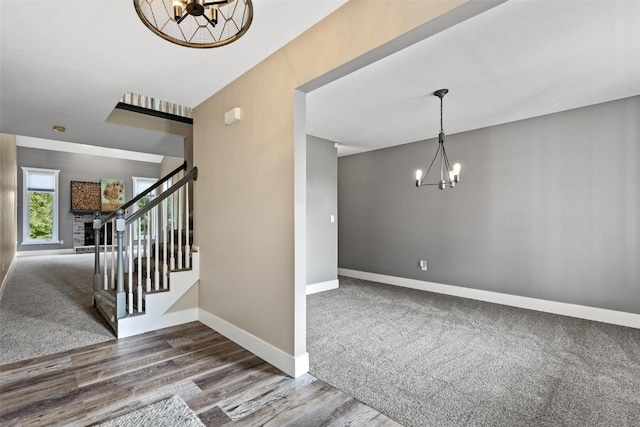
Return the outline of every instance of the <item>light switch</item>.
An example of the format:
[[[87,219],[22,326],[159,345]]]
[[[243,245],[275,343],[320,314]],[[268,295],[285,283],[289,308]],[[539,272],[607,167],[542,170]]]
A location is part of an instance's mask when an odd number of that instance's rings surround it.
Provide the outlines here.
[[[331,215],[330,218],[331,223],[334,223],[335,221],[335,215]]]

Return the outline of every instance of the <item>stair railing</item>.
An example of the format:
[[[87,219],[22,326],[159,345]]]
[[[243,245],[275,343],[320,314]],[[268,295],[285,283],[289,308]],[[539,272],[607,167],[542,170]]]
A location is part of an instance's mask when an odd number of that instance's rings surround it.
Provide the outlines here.
[[[115,237],[116,235],[115,226],[117,211],[114,211],[101,221],[101,212],[94,212],[93,226],[95,245],[95,254],[94,277],[93,281],[94,289],[94,293],[104,288],[106,291],[109,287],[113,288],[115,276],[115,262],[114,258],[115,246]],[[157,188],[169,181],[178,173],[187,169],[187,162],[186,160],[178,167],[159,180],[143,192],[136,196],[120,208],[126,213],[129,208],[134,205],[141,199],[150,195]],[[100,270],[100,235],[102,227],[104,227],[104,279],[101,275]],[[109,254],[108,248],[107,227],[104,226],[110,221],[112,222],[111,264],[111,275],[108,274]]]
[[[153,281],[155,290],[159,290],[160,282],[158,238],[160,234],[160,223],[159,218],[162,208],[163,236],[163,253],[166,254],[168,242],[166,236],[167,227],[171,229],[171,250],[173,251],[173,237],[175,230],[176,216],[180,228],[183,218],[188,223],[188,186],[190,182],[197,180],[198,170],[195,166],[189,173],[137,211],[125,218],[124,208],[117,210],[115,225],[117,245],[116,304],[116,319],[120,319],[128,314],[132,314],[137,305],[137,311],[143,311],[143,281],[147,292],[151,292],[151,285]],[[178,253],[185,257],[190,254],[190,240],[187,232],[186,241],[183,243],[179,227]],[[125,252],[124,248],[125,232],[128,232],[129,241],[127,254],[128,276],[128,286],[125,294]],[[151,243],[153,232],[155,232],[156,242],[154,253],[154,280],[151,280]],[[163,288],[167,289],[166,278],[169,270],[174,270],[173,266],[168,267],[166,255],[163,259]],[[135,294],[136,304],[134,302],[133,259],[136,254],[138,271]],[[175,197],[177,193],[178,211],[172,213],[169,220],[168,201],[172,199],[172,212],[175,205]],[[143,233],[142,220],[146,223],[146,238],[143,245],[141,237]],[[143,256],[146,260],[146,278],[142,277],[142,262]],[[133,229],[137,229],[137,246],[134,242],[134,236]],[[178,262],[179,269],[182,269],[182,259],[179,254]],[[187,202],[183,206],[184,198]]]

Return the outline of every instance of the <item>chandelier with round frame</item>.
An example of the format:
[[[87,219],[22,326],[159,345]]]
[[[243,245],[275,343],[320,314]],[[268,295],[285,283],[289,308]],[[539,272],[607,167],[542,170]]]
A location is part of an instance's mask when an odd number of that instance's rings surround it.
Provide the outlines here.
[[[253,6],[251,0],[219,0],[215,1],[197,0],[134,0],[134,7],[139,17],[148,28],[160,37],[178,45],[196,48],[210,48],[222,46],[233,42],[245,34],[252,22],[253,16]]]

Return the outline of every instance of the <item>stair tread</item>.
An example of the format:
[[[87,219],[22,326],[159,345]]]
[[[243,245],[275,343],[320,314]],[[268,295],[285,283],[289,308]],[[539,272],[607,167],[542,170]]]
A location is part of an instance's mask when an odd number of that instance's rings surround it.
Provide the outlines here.
[[[102,290],[94,293],[94,300],[95,306],[98,311],[113,330],[117,335],[117,322],[115,321],[116,305],[116,299],[115,294],[104,290]]]
[[[107,302],[111,302],[115,304],[116,293],[116,289],[109,289],[107,290],[102,290],[98,292],[101,294],[96,293],[95,296],[96,300],[100,299],[101,301],[106,300]],[[151,291],[148,293],[143,285],[142,290],[143,294],[154,294],[159,293],[170,292],[169,288],[165,289],[161,288],[156,290],[152,287]],[[125,288],[125,294],[127,291]]]
[[[98,301],[115,304],[115,292],[111,292],[108,290],[100,290],[94,294],[95,299]]]

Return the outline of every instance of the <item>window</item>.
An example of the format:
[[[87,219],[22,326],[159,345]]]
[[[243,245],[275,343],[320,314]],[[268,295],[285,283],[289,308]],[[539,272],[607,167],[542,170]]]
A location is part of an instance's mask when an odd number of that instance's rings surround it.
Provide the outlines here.
[[[169,197],[165,199],[166,205],[166,214],[167,218],[166,219],[165,226],[170,230],[174,230],[173,218],[176,217],[174,210],[173,197]],[[163,183],[163,192],[169,189],[172,185],[173,177],[170,180]]]
[[[156,183],[157,179],[153,178],[133,177],[134,193],[134,197],[144,192]],[[156,189],[148,195],[138,200],[134,208],[134,212],[142,208],[152,201],[156,194]],[[147,238],[148,234],[149,221],[149,217],[145,215],[140,220],[140,232],[142,238]],[[152,228],[152,238],[155,238],[155,228]],[[136,229],[135,237],[137,238],[137,231]]]
[[[58,180],[59,170],[42,169],[23,167],[23,244],[44,244],[59,243],[58,224]]]

